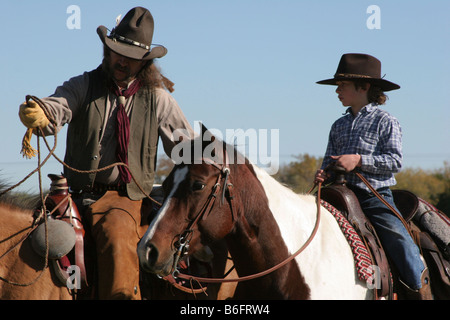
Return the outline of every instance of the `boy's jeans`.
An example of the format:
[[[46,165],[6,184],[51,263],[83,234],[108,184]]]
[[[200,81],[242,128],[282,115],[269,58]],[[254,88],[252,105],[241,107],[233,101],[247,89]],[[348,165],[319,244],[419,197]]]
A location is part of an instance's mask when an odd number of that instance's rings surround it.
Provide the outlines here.
[[[359,201],[362,209],[373,225],[387,254],[396,267],[400,275],[402,281],[412,289],[417,290],[421,288],[421,274],[425,267],[420,257],[420,253],[419,249],[400,220],[392,211],[388,208],[372,193],[353,186],[347,186],[353,190]],[[395,208],[392,192],[388,187],[377,189],[379,194],[383,196],[385,200]]]

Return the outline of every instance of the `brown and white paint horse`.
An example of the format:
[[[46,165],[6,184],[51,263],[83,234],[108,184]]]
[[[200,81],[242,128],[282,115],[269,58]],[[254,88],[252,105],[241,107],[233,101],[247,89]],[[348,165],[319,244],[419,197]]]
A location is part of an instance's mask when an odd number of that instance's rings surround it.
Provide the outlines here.
[[[304,244],[312,233],[317,217],[316,200],[314,196],[296,194],[276,181],[263,170],[251,164],[245,159],[244,163],[237,161],[239,156],[228,158],[226,150],[234,152],[234,148],[219,141],[209,142],[201,141],[203,152],[200,159],[195,158],[195,140],[183,142],[190,145],[192,156],[190,164],[181,163],[176,166],[163,184],[167,196],[159,212],[138,245],[138,253],[141,266],[144,270],[164,276],[173,272],[180,237],[191,240],[188,255],[201,246],[225,238],[238,273],[241,277],[266,270],[283,261]],[[305,250],[288,264],[273,272],[257,279],[239,282],[234,297],[238,299],[372,299],[372,293],[365,283],[358,280],[351,250],[336,221],[326,210],[322,209],[322,216],[318,230],[313,240]]]

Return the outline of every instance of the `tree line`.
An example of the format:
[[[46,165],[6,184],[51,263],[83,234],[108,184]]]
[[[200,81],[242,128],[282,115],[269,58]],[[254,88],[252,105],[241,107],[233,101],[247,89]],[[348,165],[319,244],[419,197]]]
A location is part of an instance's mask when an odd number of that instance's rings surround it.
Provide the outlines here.
[[[395,175],[397,183],[392,189],[404,189],[409,191],[432,204],[447,215],[450,216],[450,164],[445,161],[442,167],[434,170],[426,170],[418,168],[405,168]],[[306,193],[313,185],[315,172],[320,168],[323,158],[310,155],[306,153],[294,157],[295,160],[287,164],[282,164],[277,172],[273,177],[281,183],[287,186],[297,193]],[[161,183],[167,177],[174,165],[171,160],[164,156],[158,160],[158,166],[156,174],[156,183]]]

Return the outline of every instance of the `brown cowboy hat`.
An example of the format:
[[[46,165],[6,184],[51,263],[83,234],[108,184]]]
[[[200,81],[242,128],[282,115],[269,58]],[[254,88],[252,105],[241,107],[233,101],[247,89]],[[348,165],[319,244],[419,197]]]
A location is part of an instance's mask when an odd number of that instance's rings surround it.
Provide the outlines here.
[[[381,76],[381,62],[376,58],[366,54],[353,53],[343,54],[333,79],[322,80],[315,83],[319,84],[336,85],[336,81],[344,81],[363,80],[380,87],[383,91],[387,91],[399,89],[399,85],[384,79]]]
[[[135,7],[129,11],[115,28],[111,31],[109,36],[107,36],[107,29],[104,25],[97,28],[97,32],[103,44],[113,51],[121,55],[138,60],[148,60],[162,57],[167,53],[167,49],[163,46],[158,45],[152,48],[151,49],[154,26],[154,21],[152,15],[147,9],[140,7]]]

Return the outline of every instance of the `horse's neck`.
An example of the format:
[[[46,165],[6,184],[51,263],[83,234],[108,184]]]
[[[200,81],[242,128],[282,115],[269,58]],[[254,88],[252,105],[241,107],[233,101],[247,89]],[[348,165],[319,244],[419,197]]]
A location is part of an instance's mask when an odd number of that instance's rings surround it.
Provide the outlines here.
[[[256,273],[267,270],[280,263],[290,256],[289,252],[283,239],[276,221],[272,214],[263,188],[256,177],[252,175],[244,178],[246,185],[235,189],[241,190],[242,215],[233,233],[227,240],[238,274],[242,276]],[[292,261],[285,266],[256,281],[251,281],[252,293],[259,292],[262,298],[307,298],[308,289],[295,261]]]

